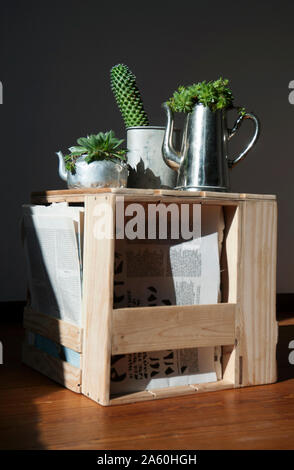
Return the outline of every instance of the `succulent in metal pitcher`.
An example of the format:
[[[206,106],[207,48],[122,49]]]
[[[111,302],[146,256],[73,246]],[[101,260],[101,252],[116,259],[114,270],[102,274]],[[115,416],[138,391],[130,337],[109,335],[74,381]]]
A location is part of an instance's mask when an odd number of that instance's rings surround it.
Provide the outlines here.
[[[188,113],[192,112],[195,105],[201,103],[205,106],[210,108],[213,111],[231,107],[233,103],[233,95],[228,85],[229,83],[228,79],[219,78],[218,80],[206,82],[207,81],[196,83],[186,87],[181,86],[176,90],[171,98],[167,102],[172,111]]]
[[[118,64],[113,66],[110,72],[110,76],[111,88],[124,121],[126,127],[141,126],[149,126],[149,121],[147,115],[144,109],[143,102],[138,88],[136,82],[136,77],[125,64]]]

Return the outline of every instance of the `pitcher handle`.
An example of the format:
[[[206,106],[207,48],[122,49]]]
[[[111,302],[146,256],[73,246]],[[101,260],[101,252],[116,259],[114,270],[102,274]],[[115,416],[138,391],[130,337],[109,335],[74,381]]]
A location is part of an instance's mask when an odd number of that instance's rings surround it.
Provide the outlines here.
[[[260,126],[258,118],[252,113],[246,113],[242,115],[236,120],[236,121],[232,129],[228,129],[228,140],[230,140],[235,134],[239,128],[244,119],[250,119],[254,122],[255,126],[255,131],[253,137],[243,152],[241,152],[239,156],[238,156],[234,159],[229,159],[228,162],[229,167],[232,168],[243,159],[244,159],[247,154],[253,146],[255,143],[258,137],[260,130]]]

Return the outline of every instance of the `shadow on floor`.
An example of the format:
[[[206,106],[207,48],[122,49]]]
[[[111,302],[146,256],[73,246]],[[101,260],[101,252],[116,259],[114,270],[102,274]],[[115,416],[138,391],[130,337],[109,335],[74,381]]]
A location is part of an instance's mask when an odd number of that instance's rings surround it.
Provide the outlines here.
[[[31,449],[40,449],[44,448],[39,438],[39,431],[38,429],[39,417],[35,400],[42,398],[40,384],[47,384],[48,380],[26,366],[21,361],[21,354],[22,342],[24,338],[24,330],[21,323],[9,323],[0,323],[0,338],[3,348],[3,364],[0,365],[0,450]]]

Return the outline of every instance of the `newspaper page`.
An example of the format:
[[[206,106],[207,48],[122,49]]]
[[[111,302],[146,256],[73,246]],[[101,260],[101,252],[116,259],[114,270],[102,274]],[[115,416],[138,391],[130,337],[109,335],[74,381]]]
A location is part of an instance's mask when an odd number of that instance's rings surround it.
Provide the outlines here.
[[[74,224],[75,231],[77,240],[80,263],[82,268],[83,252],[84,224],[84,207],[75,207],[69,206],[67,202],[62,202],[56,203],[54,202],[48,206],[40,205],[35,205],[23,204],[23,215],[35,215],[42,216],[40,215],[49,216],[47,215],[62,217],[67,217],[71,218]]]
[[[114,308],[167,305],[178,305],[211,304],[218,302],[220,283],[220,265],[219,261],[224,227],[222,208],[216,206],[202,207],[201,227],[201,244],[196,238],[188,241],[178,240],[116,240],[114,295]],[[172,386],[215,381],[219,376],[215,362],[215,348],[192,348],[183,350],[172,350],[112,356],[111,377],[111,393],[116,394]]]
[[[56,205],[52,206],[23,206],[24,245],[27,264],[31,307],[35,310],[69,322],[81,326],[81,315],[82,309],[81,286],[82,247],[81,238],[83,222],[81,214],[83,208],[68,207]]]

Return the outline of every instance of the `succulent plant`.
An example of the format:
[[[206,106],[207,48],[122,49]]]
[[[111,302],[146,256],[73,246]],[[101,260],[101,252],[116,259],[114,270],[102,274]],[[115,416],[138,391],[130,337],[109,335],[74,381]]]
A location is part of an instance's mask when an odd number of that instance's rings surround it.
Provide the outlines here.
[[[74,174],[76,161],[80,156],[85,155],[85,161],[88,163],[101,160],[126,161],[126,156],[127,150],[118,148],[125,141],[116,138],[113,130],[104,133],[100,132],[96,135],[90,135],[77,139],[78,146],[73,146],[69,148],[70,154],[64,156],[66,169]]]
[[[189,113],[193,111],[194,106],[198,103],[202,103],[203,105],[208,107],[213,111],[230,107],[233,102],[233,96],[229,86],[228,88],[229,80],[220,78],[218,80],[206,82],[207,81],[196,83],[187,87],[181,86],[174,93],[167,103],[173,111]]]
[[[110,76],[111,88],[123,118],[126,127],[139,126],[148,126],[149,124],[148,118],[144,108],[140,92],[137,86],[135,76],[126,65],[118,64],[113,66],[110,72]]]

